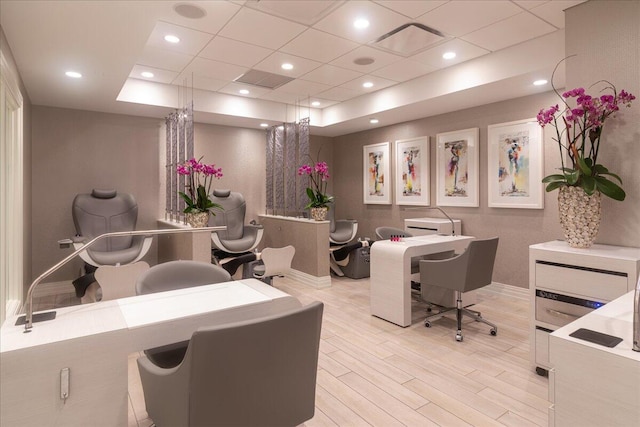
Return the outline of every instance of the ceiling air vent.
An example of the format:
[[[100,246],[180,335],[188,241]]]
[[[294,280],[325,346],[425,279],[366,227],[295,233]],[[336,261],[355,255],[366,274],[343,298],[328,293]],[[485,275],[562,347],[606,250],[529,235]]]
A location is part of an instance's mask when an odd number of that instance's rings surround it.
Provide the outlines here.
[[[419,23],[408,23],[397,28],[379,38],[371,43],[372,46],[397,54],[408,57],[439,43],[446,39],[443,34],[436,30]]]
[[[233,81],[270,89],[274,89],[295,79],[294,78],[276,74],[253,69],[251,69]]]

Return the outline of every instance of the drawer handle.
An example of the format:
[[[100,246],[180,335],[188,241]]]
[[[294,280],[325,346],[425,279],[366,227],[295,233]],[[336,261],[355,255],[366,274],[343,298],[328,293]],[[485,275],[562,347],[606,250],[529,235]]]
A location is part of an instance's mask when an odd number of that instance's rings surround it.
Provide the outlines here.
[[[578,316],[570,314],[555,310],[547,308],[546,307],[546,312],[551,315],[557,317],[565,319],[570,319],[574,320],[580,318],[580,316]]]

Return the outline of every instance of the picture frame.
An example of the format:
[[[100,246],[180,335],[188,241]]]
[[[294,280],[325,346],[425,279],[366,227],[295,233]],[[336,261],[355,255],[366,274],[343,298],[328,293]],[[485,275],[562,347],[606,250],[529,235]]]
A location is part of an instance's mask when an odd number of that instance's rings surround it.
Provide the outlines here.
[[[414,138],[395,141],[395,204],[400,205],[430,206],[430,175],[429,136],[423,136]]]
[[[544,209],[544,190],[542,182],[544,154],[542,134],[542,129],[535,118],[530,118],[511,122],[496,124],[488,126],[488,206],[498,208]]]
[[[479,207],[479,128],[464,129],[436,134],[436,206]]]
[[[364,204],[391,204],[391,194],[392,190],[390,168],[391,163],[390,154],[390,142],[384,142],[382,143],[367,145],[363,147],[363,198]]]

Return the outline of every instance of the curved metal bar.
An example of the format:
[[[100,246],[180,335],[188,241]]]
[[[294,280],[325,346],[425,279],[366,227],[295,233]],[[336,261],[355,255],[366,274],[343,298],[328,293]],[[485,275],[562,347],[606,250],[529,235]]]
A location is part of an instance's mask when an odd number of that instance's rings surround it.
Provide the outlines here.
[[[30,286],[27,293],[27,302],[25,322],[25,332],[29,332],[33,325],[33,292],[37,285],[45,278],[60,268],[101,239],[111,237],[133,236],[142,235],[147,236],[154,235],[171,234],[188,233],[208,231],[210,232],[226,230],[226,226],[213,226],[215,227],[172,229],[128,231],[105,233],[94,238],[47,270],[35,279]]]

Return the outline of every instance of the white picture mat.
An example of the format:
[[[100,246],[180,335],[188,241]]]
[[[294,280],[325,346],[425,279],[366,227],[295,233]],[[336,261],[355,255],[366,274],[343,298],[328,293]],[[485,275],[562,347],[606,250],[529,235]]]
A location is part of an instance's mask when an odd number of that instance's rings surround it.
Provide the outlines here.
[[[479,128],[474,128],[436,134],[436,206],[479,207]],[[454,153],[455,146],[459,146],[459,150]],[[454,171],[457,166],[458,170]]]

